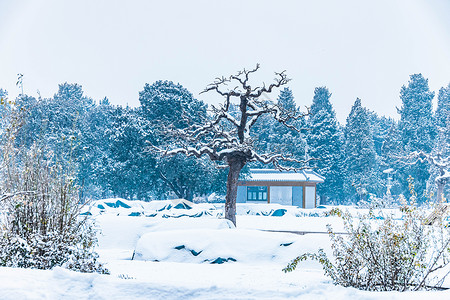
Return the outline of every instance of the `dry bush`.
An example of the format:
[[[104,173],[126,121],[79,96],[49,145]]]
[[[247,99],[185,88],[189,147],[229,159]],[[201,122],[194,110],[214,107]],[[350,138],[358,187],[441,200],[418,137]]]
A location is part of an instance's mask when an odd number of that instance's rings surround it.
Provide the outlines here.
[[[328,232],[332,242],[333,258],[330,259],[321,248],[318,253],[306,253],[294,259],[283,271],[288,272],[293,271],[297,266],[299,262],[309,259],[316,260],[321,264],[326,275],[330,277],[334,284],[366,290],[375,291],[399,291],[429,289],[439,289],[448,273],[450,254],[450,232],[441,220],[433,226],[425,225],[425,212],[416,207],[414,188],[410,181],[410,187],[412,195],[409,204],[403,197],[401,209],[403,216],[402,220],[397,220],[391,215],[383,215],[382,210],[375,214],[374,210],[370,209],[368,214],[353,218],[348,212],[344,212],[339,209],[333,209],[328,213],[333,216],[339,216],[343,221],[346,235],[337,235],[328,224]]]

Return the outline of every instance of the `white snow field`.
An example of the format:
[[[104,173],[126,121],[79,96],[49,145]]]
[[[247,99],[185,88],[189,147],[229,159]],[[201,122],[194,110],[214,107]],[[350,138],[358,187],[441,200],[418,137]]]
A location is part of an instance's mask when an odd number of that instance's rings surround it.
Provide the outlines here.
[[[95,219],[98,229],[100,261],[105,262],[112,274],[108,275],[78,273],[60,268],[45,271],[32,269],[0,268],[0,299],[220,299],[444,299],[450,299],[450,291],[392,292],[368,292],[333,285],[328,277],[324,276],[321,266],[314,262],[303,262],[294,272],[285,274],[282,270],[290,260],[305,252],[313,252],[322,247],[327,253],[331,253],[328,235],[320,232],[325,232],[326,224],[331,224],[337,232],[343,230],[340,220],[334,217],[324,217],[325,208],[307,209],[278,205],[238,204],[237,228],[222,218],[224,205],[194,204],[183,201],[128,201],[121,199],[108,199],[94,202],[83,211]],[[309,232],[305,234],[296,234],[288,231]],[[443,286],[450,287],[448,278]]]

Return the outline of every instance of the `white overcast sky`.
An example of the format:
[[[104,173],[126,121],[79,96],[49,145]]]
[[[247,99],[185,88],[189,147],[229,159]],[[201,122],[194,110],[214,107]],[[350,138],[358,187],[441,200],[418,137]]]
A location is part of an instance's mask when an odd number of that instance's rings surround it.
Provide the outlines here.
[[[262,81],[269,83],[273,78],[273,72],[285,70],[292,80],[290,85],[298,105],[311,105],[315,86],[327,86],[332,94],[332,101],[340,121],[344,122],[356,97],[361,98],[363,105],[380,114],[397,118],[396,107],[400,107],[399,91],[403,84],[407,84],[410,74],[421,73],[429,79],[430,88],[436,91],[450,82],[450,0],[413,1],[379,0],[373,1],[353,0],[267,1],[259,0],[215,1],[211,0],[181,1],[111,1],[77,0],[73,1],[51,0],[0,0],[0,87],[8,90],[10,98],[16,97],[19,91],[15,84],[18,72],[24,74],[24,93],[36,96],[38,89],[43,97],[51,97],[57,90],[57,85],[66,81],[82,85],[86,95],[98,100],[106,96],[114,104],[139,106],[138,93],[145,84],[160,80],[169,80],[182,84],[200,99],[212,104],[220,99],[215,94],[199,95],[200,91],[217,76],[230,75],[243,68],[252,68],[259,62],[262,68],[254,83]]]

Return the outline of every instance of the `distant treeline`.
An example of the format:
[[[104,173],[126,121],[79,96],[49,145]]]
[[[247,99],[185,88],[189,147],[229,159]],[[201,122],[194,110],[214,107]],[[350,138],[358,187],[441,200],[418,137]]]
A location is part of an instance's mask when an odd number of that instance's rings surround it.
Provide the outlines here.
[[[186,88],[168,81],[158,81],[150,85],[146,84],[139,94],[140,106],[135,108],[110,105],[107,98],[97,102],[84,95],[80,85],[63,83],[52,98],[37,98],[22,94],[13,101],[7,98],[7,92],[0,89],[1,113],[7,113],[12,105],[22,112],[17,125],[19,132],[16,141],[18,147],[29,147],[33,144],[44,145],[61,161],[76,169],[77,183],[81,186],[82,198],[103,198],[112,196],[147,200],[166,197],[170,195],[191,200],[195,197],[213,193],[224,194],[227,170],[219,168],[208,160],[191,158],[180,155],[165,157],[152,151],[151,144],[160,148],[171,147],[178,137],[167,135],[164,129],[169,127],[184,128],[208,118],[208,106],[195,98]],[[316,88],[310,111],[310,116],[292,123],[299,131],[290,129],[269,118],[259,118],[253,134],[255,147],[260,151],[288,153],[298,159],[311,159],[308,164],[327,179],[318,189],[322,203],[353,203],[363,200],[369,200],[371,194],[381,197],[386,193],[387,174],[382,171],[393,168],[393,179],[391,192],[394,196],[409,193],[407,177],[412,176],[419,201],[431,199],[437,172],[425,162],[407,163],[404,158],[414,151],[430,153],[439,151],[445,156],[450,156],[450,85],[439,90],[437,111],[433,111],[432,102],[435,93],[429,90],[428,81],[420,74],[414,74],[400,92],[402,107],[398,110],[400,121],[382,117],[363,107],[360,99],[356,99],[344,126],[338,123],[332,104],[331,92],[325,87]],[[281,91],[276,101],[287,110],[299,110],[290,89],[286,88]],[[271,167],[259,165],[250,163],[250,167]]]

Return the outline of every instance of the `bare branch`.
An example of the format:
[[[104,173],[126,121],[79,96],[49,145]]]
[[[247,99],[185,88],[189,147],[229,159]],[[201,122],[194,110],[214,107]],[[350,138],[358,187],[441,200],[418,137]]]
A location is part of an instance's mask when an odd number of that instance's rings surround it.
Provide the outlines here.
[[[37,192],[33,191],[18,191],[20,192],[8,193],[4,194],[0,196],[0,202],[1,202],[10,198],[12,198],[19,195],[37,195]]]
[[[266,164],[270,164],[270,163],[274,165],[275,169],[286,171],[297,171],[305,169],[310,169],[311,167],[306,166],[307,163],[314,160],[313,158],[305,160],[299,160],[292,157],[289,157],[282,154],[264,154],[260,155],[255,152],[252,152],[253,156],[256,161]],[[303,167],[286,167],[281,164],[283,162],[291,162],[300,164]]]
[[[198,150],[197,149],[192,147],[187,147],[189,148],[179,148],[168,151],[166,150],[161,151],[165,156],[175,155],[179,153],[183,153],[187,156],[193,156],[199,158],[204,155],[207,155],[212,161],[216,161],[219,160],[219,156],[214,150],[207,147],[204,147]]]
[[[288,83],[290,80],[285,73],[285,71],[284,71],[280,73],[275,72],[276,77],[275,79],[275,83],[270,84],[268,88],[266,88],[265,83],[262,88],[256,89],[256,91],[255,92],[248,95],[251,98],[258,98],[260,97],[262,93],[271,93],[274,88],[278,88]]]

